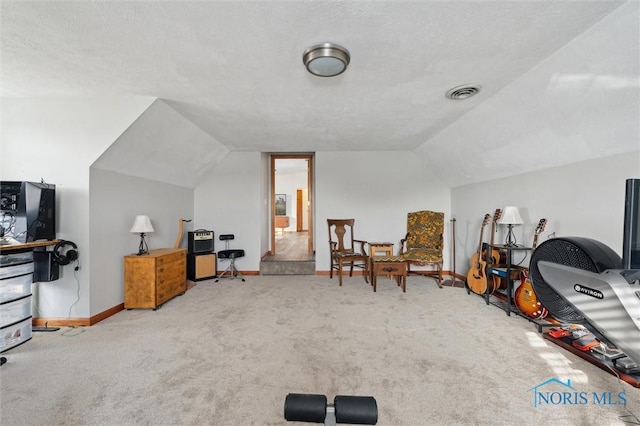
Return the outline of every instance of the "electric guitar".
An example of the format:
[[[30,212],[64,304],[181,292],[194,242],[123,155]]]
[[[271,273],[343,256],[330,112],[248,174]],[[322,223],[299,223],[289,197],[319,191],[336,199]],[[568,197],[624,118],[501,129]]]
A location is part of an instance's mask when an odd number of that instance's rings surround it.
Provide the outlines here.
[[[473,254],[471,262],[471,267],[467,275],[467,284],[470,290],[475,293],[481,295],[486,293],[487,288],[486,265],[486,259],[483,255],[482,247],[483,243],[483,236],[484,228],[488,223],[491,218],[490,214],[485,214],[481,227],[478,247],[476,253]]]
[[[530,318],[535,319],[543,319],[548,315],[548,311],[539,301],[529,278],[528,270],[522,270],[520,276],[521,283],[516,289],[514,297],[517,308],[524,314]],[[545,228],[547,220],[543,218],[539,222],[534,233],[534,238],[532,246],[532,254],[537,245],[539,235]]]

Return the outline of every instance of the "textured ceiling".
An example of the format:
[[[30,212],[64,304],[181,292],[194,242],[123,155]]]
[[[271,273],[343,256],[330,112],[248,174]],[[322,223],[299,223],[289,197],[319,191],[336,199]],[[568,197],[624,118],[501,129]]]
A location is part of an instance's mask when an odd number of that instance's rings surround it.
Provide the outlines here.
[[[617,1],[252,1],[186,1],[14,2],[2,0],[2,97],[18,97],[139,95],[159,98],[228,151],[299,152],[332,151],[412,150],[421,154],[429,167],[451,185],[459,185],[517,171],[495,169],[496,148],[518,153],[518,143],[532,144],[536,151],[552,149],[563,136],[567,144],[552,158],[540,158],[530,169],[576,161],[573,151],[584,151],[584,144],[594,145],[583,158],[630,150],[629,133],[637,132],[637,123],[624,123],[623,147],[604,147],[580,137],[581,120],[560,123],[567,110],[585,108],[605,121],[599,111],[593,113],[590,102],[610,111],[609,103],[632,114],[638,111],[638,3]],[[327,41],[339,43],[350,51],[352,59],[347,72],[334,78],[319,78],[306,73],[300,56],[308,46]],[[481,93],[462,102],[445,99],[445,91],[467,82],[481,85]],[[523,122],[539,118],[546,123],[523,131]],[[451,164],[458,162],[456,178],[450,178]],[[595,45],[583,46],[585,38]],[[558,74],[550,66],[563,68]]]

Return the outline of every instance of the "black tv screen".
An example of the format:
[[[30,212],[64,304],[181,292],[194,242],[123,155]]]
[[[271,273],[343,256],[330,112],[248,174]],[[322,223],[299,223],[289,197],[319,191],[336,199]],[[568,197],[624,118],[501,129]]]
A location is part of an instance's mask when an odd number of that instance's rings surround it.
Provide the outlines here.
[[[640,269],[640,179],[626,179],[625,204],[624,223],[623,246],[623,269]]]
[[[55,189],[55,185],[51,184],[23,181],[0,181],[0,224],[4,238],[11,238],[16,241],[22,243],[40,240],[52,240],[56,238]]]

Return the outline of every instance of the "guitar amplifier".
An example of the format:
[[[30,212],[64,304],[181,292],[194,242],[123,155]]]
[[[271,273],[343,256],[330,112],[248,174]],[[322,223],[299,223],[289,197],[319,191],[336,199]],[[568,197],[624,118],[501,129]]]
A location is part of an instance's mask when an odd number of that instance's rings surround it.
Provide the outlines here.
[[[188,232],[188,253],[192,254],[203,253],[210,253],[214,251],[214,232],[206,230],[199,229],[192,232]]]

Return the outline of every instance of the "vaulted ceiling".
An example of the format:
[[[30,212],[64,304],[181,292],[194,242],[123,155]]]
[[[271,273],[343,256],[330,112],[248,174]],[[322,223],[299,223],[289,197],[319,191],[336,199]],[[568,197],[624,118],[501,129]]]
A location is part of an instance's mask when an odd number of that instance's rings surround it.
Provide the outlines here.
[[[411,150],[419,154],[429,168],[451,187],[638,149],[640,101],[639,7],[637,1],[509,1],[322,1],[171,1],[27,2],[1,1],[2,47],[2,97],[143,96],[158,98],[164,102],[122,138],[141,143],[140,150],[183,142],[180,149],[196,146],[186,162],[201,161],[200,173],[232,151],[289,152]],[[348,48],[352,60],[346,72],[330,79],[313,76],[303,67],[302,54],[307,47],[327,40]],[[480,93],[465,100],[449,100],[444,93],[464,83],[480,86]],[[164,139],[167,113],[179,130]],[[196,185],[198,176],[169,177],[190,186]],[[118,142],[110,154],[103,162],[119,164]],[[201,155],[210,148],[212,155]]]

